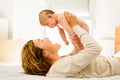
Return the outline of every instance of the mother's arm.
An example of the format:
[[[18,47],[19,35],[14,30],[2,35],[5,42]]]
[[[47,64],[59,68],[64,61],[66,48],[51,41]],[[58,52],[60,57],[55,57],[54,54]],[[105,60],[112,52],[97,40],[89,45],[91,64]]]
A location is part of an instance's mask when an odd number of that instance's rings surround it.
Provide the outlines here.
[[[64,12],[64,16],[65,15],[67,21],[71,27],[75,32],[78,36],[81,41],[82,41],[82,44],[84,45],[85,49],[82,50],[86,50],[87,48],[86,44],[83,42],[84,41],[80,39],[82,38],[81,37],[79,33],[80,33],[79,30],[80,32],[79,28],[73,27],[76,25],[78,25],[76,16],[71,13],[67,12]],[[80,51],[75,48],[74,50],[76,50],[72,52],[72,54],[76,54]],[[93,40],[95,39],[92,39],[92,42],[96,44],[97,43]],[[87,40],[84,42],[89,43],[91,41],[86,42]],[[86,31],[84,30],[82,31],[86,33]],[[96,47],[100,46],[98,45],[98,43]],[[79,25],[78,27],[80,27]],[[91,46],[90,48],[92,48]],[[87,30],[87,32],[88,32],[88,31]],[[88,35],[88,37],[89,37],[89,36]],[[87,37],[86,36],[86,38],[87,38]],[[88,40],[89,40],[89,39],[88,38]]]
[[[99,55],[101,51],[101,46],[91,37],[93,36],[91,36],[82,28],[77,25],[75,24],[77,23],[71,22],[73,26],[72,26],[74,31],[75,31],[79,38],[83,43],[85,46],[84,46],[85,48],[81,51],[80,51],[75,55],[65,57],[62,59],[61,60],[61,61],[56,64],[58,65],[54,65],[54,70],[52,74],[48,74],[47,76],[59,76],[68,77],[72,76],[71,77],[76,75],[78,73],[84,69],[85,69],[86,66],[90,63]]]
[[[73,14],[69,12],[64,12],[65,17],[68,23],[71,23],[70,20],[76,22],[77,22],[78,25],[82,28],[88,32],[89,32],[89,28],[86,22],[79,18],[78,18]]]
[[[64,12],[64,16],[65,16],[66,20],[70,26],[72,28],[74,26],[74,23],[77,24],[77,17],[71,13],[69,12]],[[74,45],[73,51],[72,52],[71,51],[69,55],[74,55],[77,54],[80,50]],[[82,49],[84,48],[82,43],[80,44],[83,48],[80,49]],[[75,22],[73,23],[73,22]],[[81,41],[80,41],[81,42]]]

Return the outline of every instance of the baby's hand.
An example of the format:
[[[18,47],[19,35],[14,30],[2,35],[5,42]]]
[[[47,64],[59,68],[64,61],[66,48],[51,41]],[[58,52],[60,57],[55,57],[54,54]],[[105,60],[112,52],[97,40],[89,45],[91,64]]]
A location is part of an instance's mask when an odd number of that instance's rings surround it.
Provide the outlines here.
[[[69,45],[69,42],[67,41],[64,43],[67,45]]]

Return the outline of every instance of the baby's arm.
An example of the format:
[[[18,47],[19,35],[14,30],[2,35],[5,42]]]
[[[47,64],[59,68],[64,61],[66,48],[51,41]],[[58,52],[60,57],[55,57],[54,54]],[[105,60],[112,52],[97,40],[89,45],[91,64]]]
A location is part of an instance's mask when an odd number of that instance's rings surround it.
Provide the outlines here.
[[[65,43],[67,46],[69,43],[66,38],[65,33],[63,29],[58,27],[60,35],[62,39]]]

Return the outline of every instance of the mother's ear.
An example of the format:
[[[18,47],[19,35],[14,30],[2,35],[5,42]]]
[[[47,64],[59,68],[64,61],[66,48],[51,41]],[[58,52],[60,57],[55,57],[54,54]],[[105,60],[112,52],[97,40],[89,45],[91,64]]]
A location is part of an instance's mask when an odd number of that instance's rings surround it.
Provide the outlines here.
[[[49,55],[51,53],[48,51],[43,51],[43,55],[46,59]]]

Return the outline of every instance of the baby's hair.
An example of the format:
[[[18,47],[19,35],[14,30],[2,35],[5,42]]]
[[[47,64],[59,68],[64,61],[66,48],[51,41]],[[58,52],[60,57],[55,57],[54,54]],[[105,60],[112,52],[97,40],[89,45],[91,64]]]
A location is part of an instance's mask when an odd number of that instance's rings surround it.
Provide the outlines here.
[[[39,14],[39,20],[41,25],[43,25],[43,22],[48,14],[54,14],[55,12],[49,9],[46,9],[42,10]]]
[[[45,13],[45,15],[52,14],[56,13],[55,12],[49,9],[45,9],[41,11],[39,15],[39,16],[43,13]]]

